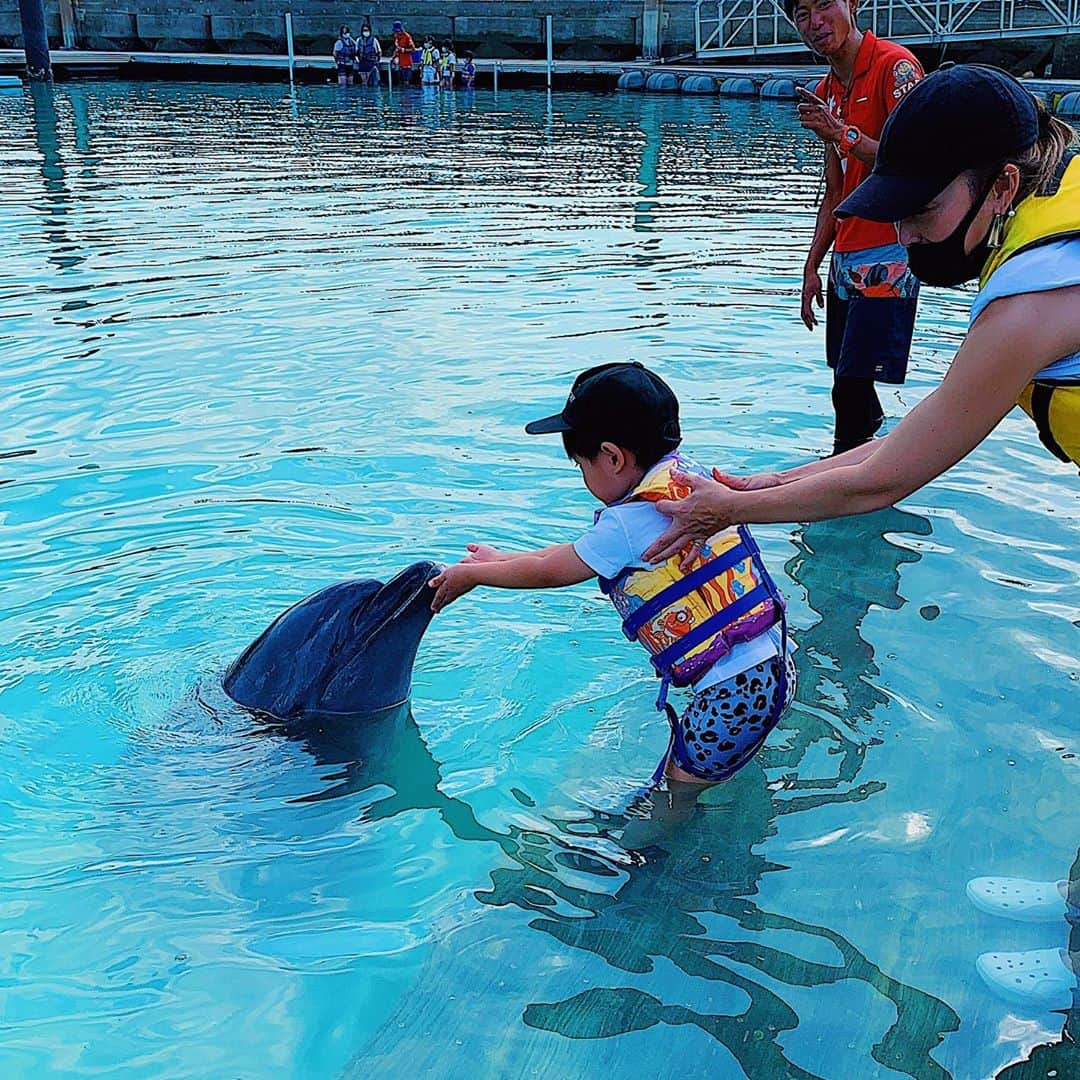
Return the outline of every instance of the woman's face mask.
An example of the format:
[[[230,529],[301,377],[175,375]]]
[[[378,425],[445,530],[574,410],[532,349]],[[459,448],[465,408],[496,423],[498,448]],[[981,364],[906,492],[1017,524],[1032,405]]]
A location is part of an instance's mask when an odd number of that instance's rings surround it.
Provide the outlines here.
[[[913,243],[908,246],[908,260],[910,269],[914,275],[926,284],[937,286],[957,286],[978,276],[989,254],[988,240],[989,230],[970,252],[965,252],[965,239],[969,229],[991,193],[998,176],[997,171],[951,234],[942,241]]]

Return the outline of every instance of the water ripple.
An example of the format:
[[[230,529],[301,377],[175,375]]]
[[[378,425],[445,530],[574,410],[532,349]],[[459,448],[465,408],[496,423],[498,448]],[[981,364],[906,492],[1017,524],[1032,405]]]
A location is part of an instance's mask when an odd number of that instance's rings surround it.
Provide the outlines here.
[[[402,1059],[440,1075],[581,1075],[636,1070],[647,1052],[661,1075],[986,1075],[1027,1048],[1029,1035],[978,983],[972,961],[983,949],[1036,947],[1035,936],[964,910],[963,883],[977,872],[1062,877],[1075,852],[1077,636],[1076,489],[1014,416],[984,446],[902,509],[851,521],[760,531],[768,560],[786,570],[800,663],[800,703],[739,784],[711,794],[691,820],[631,800],[666,743],[652,684],[592,590],[468,597],[433,624],[420,655],[411,717],[398,742],[370,759],[287,737],[229,705],[217,686],[223,666],[288,603],[345,575],[387,575],[414,557],[453,558],[477,538],[514,548],[574,537],[593,509],[557,445],[522,437],[524,422],[552,410],[579,369],[631,357],[660,369],[677,389],[695,453],[737,471],[808,459],[830,443],[823,345],[797,322],[799,272],[812,228],[821,157],[782,105],[638,95],[372,95],[259,87],[100,82],[0,98],[3,258],[0,268],[0,392],[6,424],[0,444],[0,733],[0,821],[4,825],[5,1063],[17,1073],[161,1075],[392,1075]],[[896,417],[936,385],[964,331],[966,298],[928,292],[917,330],[912,379],[885,397]]]

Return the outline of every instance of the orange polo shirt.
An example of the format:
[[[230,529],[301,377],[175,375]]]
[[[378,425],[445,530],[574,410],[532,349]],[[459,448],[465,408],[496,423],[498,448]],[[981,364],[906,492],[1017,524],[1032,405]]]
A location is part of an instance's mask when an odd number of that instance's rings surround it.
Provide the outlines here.
[[[846,125],[854,125],[866,136],[879,141],[886,119],[903,97],[925,75],[919,61],[903,46],[876,38],[872,32],[866,30],[857,55],[854,72],[850,85],[846,89],[832,71],[818,84],[816,94],[828,103],[831,111]],[[898,242],[893,224],[871,222],[852,217],[838,221],[834,250],[841,252],[857,251]],[[871,169],[853,155],[843,154],[841,160],[843,171],[842,199],[846,197],[870,175]]]
[[[401,70],[411,69],[413,63],[413,52],[416,46],[408,31],[398,31],[393,34],[398,65]]]

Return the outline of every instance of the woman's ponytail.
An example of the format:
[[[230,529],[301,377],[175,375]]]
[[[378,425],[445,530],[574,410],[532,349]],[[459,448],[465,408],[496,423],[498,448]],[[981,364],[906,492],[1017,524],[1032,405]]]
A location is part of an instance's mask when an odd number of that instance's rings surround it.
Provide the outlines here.
[[[1038,111],[1039,129],[1037,143],[1023,155],[1015,161],[1020,173],[1020,182],[1015,202],[1019,202],[1031,195],[1048,195],[1054,192],[1060,180],[1061,164],[1070,148],[1077,140],[1077,132],[1068,124],[1053,115],[1040,98],[1035,98]]]

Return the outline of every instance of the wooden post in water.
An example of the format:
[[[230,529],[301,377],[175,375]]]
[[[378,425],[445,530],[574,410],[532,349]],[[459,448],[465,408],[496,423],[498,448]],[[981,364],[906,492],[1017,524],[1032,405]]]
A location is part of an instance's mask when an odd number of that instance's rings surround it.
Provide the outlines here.
[[[552,90],[553,58],[553,16],[549,13],[545,18],[546,55],[547,69],[547,89]]]
[[[51,81],[52,74],[43,0],[19,0],[19,9],[28,77],[34,81]]]
[[[286,10],[284,17],[288,58],[288,65],[290,85],[294,85],[294,67],[295,63],[292,18],[291,10]]]

